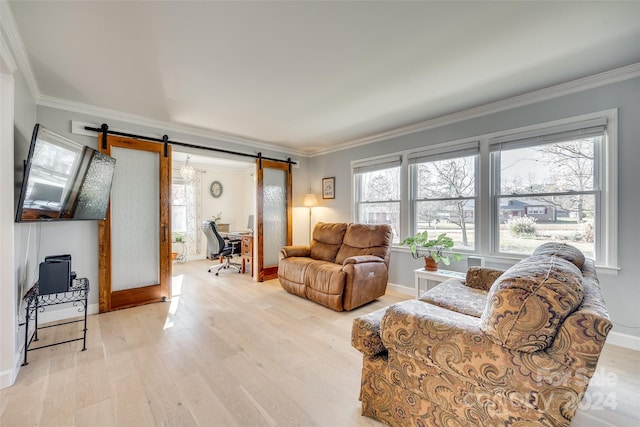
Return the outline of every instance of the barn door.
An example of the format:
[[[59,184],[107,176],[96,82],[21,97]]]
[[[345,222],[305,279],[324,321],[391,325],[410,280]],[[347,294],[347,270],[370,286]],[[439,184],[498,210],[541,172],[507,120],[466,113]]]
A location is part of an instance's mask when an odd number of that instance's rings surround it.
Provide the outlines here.
[[[290,245],[292,241],[292,181],[290,165],[285,163],[270,161],[259,159],[257,163],[258,174],[257,185],[257,225],[258,229],[257,236],[257,280],[262,281],[276,278],[277,274],[280,248],[286,245]]]
[[[166,156],[162,144],[116,136],[108,135],[106,148],[101,147],[101,151],[116,158],[116,168],[112,187],[109,212],[105,221],[101,221],[99,227],[99,303],[100,313],[170,299],[171,261],[170,190],[171,176],[171,146]]]

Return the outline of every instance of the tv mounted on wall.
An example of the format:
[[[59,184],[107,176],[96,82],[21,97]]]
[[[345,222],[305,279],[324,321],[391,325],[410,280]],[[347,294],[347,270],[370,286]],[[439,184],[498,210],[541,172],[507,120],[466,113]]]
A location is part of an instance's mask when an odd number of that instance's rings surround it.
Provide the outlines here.
[[[102,220],[106,218],[110,193],[116,160],[91,148],[70,140],[53,132],[39,124],[35,124],[25,168],[25,173],[16,212],[15,222],[74,220]]]

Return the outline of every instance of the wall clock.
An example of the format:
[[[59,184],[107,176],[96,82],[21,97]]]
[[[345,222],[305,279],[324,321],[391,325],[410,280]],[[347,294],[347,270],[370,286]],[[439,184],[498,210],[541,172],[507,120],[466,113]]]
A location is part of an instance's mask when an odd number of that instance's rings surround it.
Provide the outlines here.
[[[223,191],[223,187],[221,183],[218,181],[213,181],[210,186],[210,194],[215,198],[217,198],[221,196]]]

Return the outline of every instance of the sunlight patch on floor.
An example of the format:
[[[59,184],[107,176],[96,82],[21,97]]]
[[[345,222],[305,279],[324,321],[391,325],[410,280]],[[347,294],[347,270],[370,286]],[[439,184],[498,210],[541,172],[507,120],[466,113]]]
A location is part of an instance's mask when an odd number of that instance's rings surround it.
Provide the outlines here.
[[[172,277],[172,297],[166,320],[163,329],[167,329],[174,326],[173,317],[177,311],[179,305],[182,288],[184,277],[183,275],[180,275]]]

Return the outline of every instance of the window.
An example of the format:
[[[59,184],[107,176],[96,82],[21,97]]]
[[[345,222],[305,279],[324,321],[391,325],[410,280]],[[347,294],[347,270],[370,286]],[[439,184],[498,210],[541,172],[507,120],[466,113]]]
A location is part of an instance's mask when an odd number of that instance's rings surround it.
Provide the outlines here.
[[[400,231],[401,167],[400,157],[396,156],[392,159],[386,159],[353,165],[355,192],[355,217],[357,222],[369,224],[391,224],[393,233],[393,242],[398,244]]]
[[[551,241],[565,241],[578,248],[588,257],[597,258],[595,225],[603,214],[598,202],[601,198],[600,180],[597,171],[602,170],[599,154],[605,137],[605,121],[595,120],[587,123],[576,123],[561,129],[543,129],[533,135],[528,134],[503,137],[494,141],[491,147],[492,154],[491,158],[494,184],[494,225],[496,232],[496,253],[530,254],[540,244]]]
[[[182,181],[174,180],[172,187],[172,233],[187,233],[187,214],[186,191],[186,184]]]
[[[411,201],[412,222],[411,234],[425,230],[434,237],[441,233],[445,233],[454,240],[457,249],[475,250],[475,232],[476,214],[478,141],[462,145],[454,147],[448,146],[443,153],[443,148],[409,155],[412,194]]]
[[[392,225],[396,244],[406,237],[424,229],[435,235],[444,231],[454,239],[456,250],[467,251],[489,257],[526,256],[543,242],[566,242],[580,249],[600,267],[617,269],[617,109],[507,131],[503,131],[466,140],[429,146],[380,158],[353,162],[354,192],[354,221],[366,223],[384,222]]]

